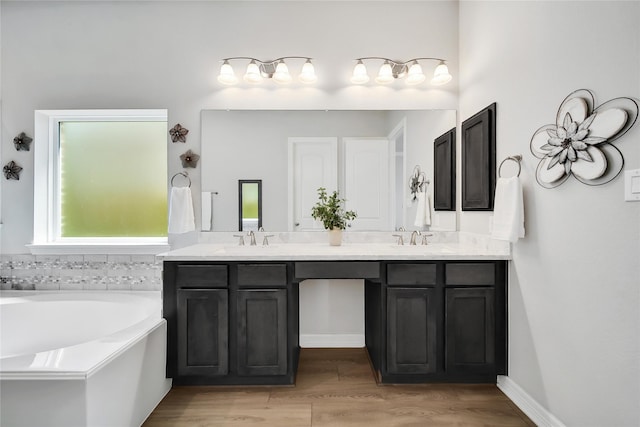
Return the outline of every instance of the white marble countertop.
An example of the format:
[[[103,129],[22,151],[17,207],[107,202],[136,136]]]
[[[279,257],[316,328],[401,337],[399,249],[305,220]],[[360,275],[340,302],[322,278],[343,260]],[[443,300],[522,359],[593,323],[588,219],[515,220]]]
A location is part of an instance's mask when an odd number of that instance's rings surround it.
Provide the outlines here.
[[[489,239],[485,236],[465,235],[458,233],[449,233],[445,235],[434,234],[432,242],[425,245],[398,245],[389,237],[391,233],[371,237],[372,233],[362,234],[346,233],[342,246],[330,246],[325,239],[317,239],[320,233],[309,233],[315,238],[293,240],[285,232],[273,237],[269,246],[262,246],[261,233],[257,233],[257,246],[249,246],[248,238],[244,246],[238,245],[238,238],[230,239],[225,235],[221,235],[214,239],[158,255],[161,259],[169,261],[283,261],[380,260],[507,260],[511,259],[510,243]],[[387,241],[380,241],[380,237]]]

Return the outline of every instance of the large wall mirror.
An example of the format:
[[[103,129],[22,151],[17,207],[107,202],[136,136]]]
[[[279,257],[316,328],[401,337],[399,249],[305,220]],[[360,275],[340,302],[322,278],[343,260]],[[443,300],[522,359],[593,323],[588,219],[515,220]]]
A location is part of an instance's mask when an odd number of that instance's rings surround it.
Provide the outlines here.
[[[414,225],[417,211],[410,192],[410,177],[416,166],[420,166],[429,182],[427,193],[432,208],[431,230],[456,230],[456,212],[433,212],[434,139],[456,126],[456,110],[202,110],[201,190],[212,193],[212,231],[237,231],[242,220],[239,210],[239,181],[251,177],[261,181],[261,226],[268,231],[300,231],[319,226],[306,224],[299,216],[310,210],[317,197],[317,187],[321,181],[330,191],[334,186],[349,203],[357,203],[358,218],[353,223],[353,230],[394,230],[401,226],[408,230],[420,228]],[[334,154],[314,156],[323,150]]]

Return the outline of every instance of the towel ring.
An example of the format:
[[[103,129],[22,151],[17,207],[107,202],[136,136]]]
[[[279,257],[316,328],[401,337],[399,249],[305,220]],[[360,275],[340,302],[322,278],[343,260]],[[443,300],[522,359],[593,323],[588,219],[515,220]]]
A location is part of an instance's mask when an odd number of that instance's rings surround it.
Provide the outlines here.
[[[510,160],[516,162],[518,166],[518,171],[516,176],[519,177],[521,172],[521,164],[522,156],[520,155],[515,155],[513,156],[509,156],[502,160],[502,161],[499,166],[498,171],[498,176],[501,177],[501,169],[502,167],[505,162]]]
[[[191,187],[191,180],[187,173],[185,172],[178,172],[172,176],[170,183],[173,188],[174,184],[174,179],[179,175],[180,175],[186,178],[188,181],[189,182],[188,187]]]

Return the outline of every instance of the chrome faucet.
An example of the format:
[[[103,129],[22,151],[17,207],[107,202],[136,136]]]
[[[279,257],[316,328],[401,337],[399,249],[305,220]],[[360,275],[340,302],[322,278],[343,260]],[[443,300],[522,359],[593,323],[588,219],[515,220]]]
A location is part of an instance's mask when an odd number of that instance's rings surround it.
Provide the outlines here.
[[[410,241],[410,245],[416,245],[416,238],[421,235],[421,232],[417,230],[414,230],[411,234]]]
[[[253,230],[250,230],[247,234],[250,238],[250,245],[252,246],[256,246],[256,241],[255,234]]]

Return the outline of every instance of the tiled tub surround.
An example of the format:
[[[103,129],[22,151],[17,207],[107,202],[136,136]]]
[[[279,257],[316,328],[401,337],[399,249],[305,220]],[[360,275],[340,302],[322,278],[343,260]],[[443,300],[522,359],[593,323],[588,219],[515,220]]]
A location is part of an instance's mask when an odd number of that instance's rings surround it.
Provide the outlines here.
[[[0,289],[5,290],[113,290],[158,291],[162,289],[162,263],[152,255],[92,255],[1,255],[0,260]]]

